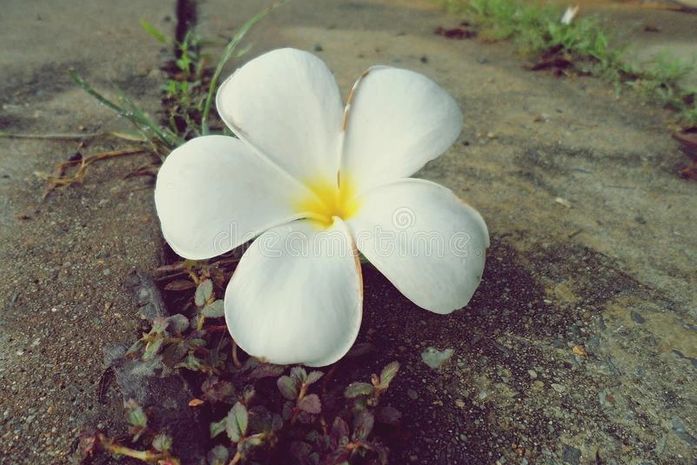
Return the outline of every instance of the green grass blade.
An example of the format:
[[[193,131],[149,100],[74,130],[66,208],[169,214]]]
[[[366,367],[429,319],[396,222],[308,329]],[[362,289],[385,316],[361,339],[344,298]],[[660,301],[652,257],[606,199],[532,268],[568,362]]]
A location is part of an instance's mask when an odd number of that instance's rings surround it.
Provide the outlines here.
[[[208,123],[208,118],[213,98],[217,90],[218,82],[224,66],[231,59],[240,43],[253,26],[266,16],[274,9],[284,4],[288,0],[282,0],[267,7],[245,22],[237,31],[232,39],[226,46],[219,60],[211,80],[207,96],[203,107],[201,119],[201,134],[206,136],[209,132]]]
[[[68,71],[70,76],[74,82],[90,95],[109,108],[120,114],[126,113],[124,109],[98,92],[78,74],[75,70],[72,69]]]
[[[180,138],[169,130],[161,128],[141,109],[121,93],[121,105],[109,99],[97,91],[74,70],[70,70],[70,75],[74,82],[90,95],[104,105],[132,123],[139,132],[148,139],[152,141],[153,138],[159,139],[159,141],[172,150],[183,141]]]
[[[144,31],[146,32],[157,41],[163,44],[168,45],[170,42],[169,38],[161,31],[151,23],[146,20],[142,18],[140,20],[140,24]]]

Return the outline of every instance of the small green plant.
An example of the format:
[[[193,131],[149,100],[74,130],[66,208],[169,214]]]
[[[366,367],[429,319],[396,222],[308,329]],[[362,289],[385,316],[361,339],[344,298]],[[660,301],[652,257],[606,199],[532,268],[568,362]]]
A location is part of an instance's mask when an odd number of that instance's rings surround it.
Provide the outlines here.
[[[513,39],[519,46],[521,51],[528,55],[538,55],[547,53],[552,50],[566,54],[576,62],[587,62],[606,68],[615,64],[621,56],[621,50],[610,47],[610,39],[596,18],[580,18],[568,24],[561,24],[561,12],[550,6],[540,6],[533,4],[524,4],[514,0],[471,0],[466,11],[480,27],[480,35],[491,40]]]
[[[690,97],[695,95],[695,91],[686,89],[681,85],[694,66],[665,53],[661,53],[655,57],[632,84],[636,88],[643,93],[650,99],[662,105],[673,106],[676,110],[683,111],[688,118],[690,113],[695,111],[696,107],[688,105]]]
[[[100,431],[84,433],[78,438],[78,448],[84,465],[101,452],[104,452],[116,457],[129,457],[148,464],[157,465],[181,465],[181,460],[172,454],[172,438],[165,433],[153,433],[148,428],[148,417],[142,407],[133,400],[129,400],[123,405],[126,410],[131,442],[146,446],[145,450],[135,448],[109,437]]]
[[[244,23],[225,47],[214,69],[210,69],[205,66],[206,60],[201,51],[201,40],[195,31],[191,30],[186,34],[182,42],[175,44],[176,48],[175,58],[166,66],[169,76],[162,87],[167,125],[163,126],[157,123],[143,110],[119,91],[118,102],[108,98],[96,90],[74,71],[70,71],[74,81],[87,92],[109,108],[115,111],[134,125],[138,132],[156,148],[163,148],[157,152],[163,157],[170,151],[188,139],[210,133],[209,125],[210,110],[223,67],[233,58],[238,58],[247,52],[247,48],[240,48],[240,44],[252,27],[283,2],[278,2],[264,9]],[[151,36],[160,42],[169,43],[165,34],[143,19],[140,24]]]
[[[532,69],[553,68],[560,75],[568,70],[603,77],[613,83],[618,93],[626,86],[636,89],[650,100],[675,110],[680,121],[687,125],[696,124],[697,105],[695,101],[696,90],[684,88],[684,79],[692,69],[692,65],[667,54],[659,54],[649,66],[640,67],[630,64],[625,57],[625,47],[609,34],[597,17],[580,17],[567,24],[561,23],[562,11],[555,7],[526,3],[516,0],[442,0],[441,4],[451,12],[464,13],[478,28],[479,36],[485,40],[513,40],[523,54],[534,57],[537,62]]]
[[[399,423],[401,412],[381,402],[400,369],[399,362],[391,362],[367,380],[344,384],[336,378],[338,364],[325,372],[317,370],[308,371],[300,366],[288,367],[269,364],[250,357],[240,362],[234,342],[225,330],[221,301],[215,297],[222,292],[226,277],[216,265],[185,263],[163,287],[178,295],[184,293],[185,297],[177,301],[183,312],[166,317],[143,310],[142,314],[149,324],[149,329],[123,356],[135,372],[178,372],[186,379],[194,395],[188,403],[189,408],[196,409],[203,421],[209,421],[206,463],[213,465],[234,465],[250,463],[351,465],[360,463],[387,464],[388,450],[376,436],[375,427],[389,428]],[[100,453],[129,457],[150,464],[179,465],[182,450],[168,432],[181,426],[164,424],[154,408],[142,406],[132,400],[126,400],[125,406],[129,438],[116,440],[102,431],[88,431],[81,436],[78,447],[84,463]],[[179,279],[182,271],[189,279]]]
[[[194,30],[190,30],[180,43],[173,43],[167,35],[145,20],[141,20],[141,25],[148,34],[164,45],[174,45],[176,55],[165,67],[168,76],[162,87],[164,114],[163,123],[155,119],[117,88],[115,98],[109,97],[95,88],[74,70],[69,71],[71,78],[79,87],[133,126],[135,133],[113,132],[87,134],[16,134],[0,132],[0,137],[13,138],[32,138],[66,140],[86,140],[104,137],[127,140],[141,145],[122,150],[103,152],[59,163],[52,174],[36,173],[48,182],[44,197],[57,188],[82,183],[88,166],[99,161],[136,154],[154,155],[161,161],[175,148],[189,139],[211,133],[210,111],[222,69],[231,59],[241,57],[248,49],[240,46],[247,33],[272,10],[283,4],[286,0],[282,0],[262,10],[243,24],[226,45],[214,68],[207,66],[208,58],[201,53],[202,41]],[[158,163],[152,163],[139,169],[131,175],[151,175],[157,171]]]

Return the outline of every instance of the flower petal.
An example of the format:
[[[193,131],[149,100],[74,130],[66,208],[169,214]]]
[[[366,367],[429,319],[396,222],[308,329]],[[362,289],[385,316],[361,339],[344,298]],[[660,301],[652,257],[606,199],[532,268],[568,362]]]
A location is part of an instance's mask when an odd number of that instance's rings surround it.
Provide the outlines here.
[[[221,117],[236,134],[302,182],[308,177],[319,177],[332,180],[336,178],[339,165],[339,144],[343,112],[340,94],[334,77],[322,61],[308,52],[288,48],[271,51],[252,60],[240,68],[221,85],[216,98],[216,106]]]
[[[417,305],[434,312],[444,314],[465,306],[470,300],[481,280],[485,261],[485,250],[489,245],[488,231],[485,223],[477,211],[463,203],[448,189],[435,183],[418,179],[404,179],[376,188],[358,198],[362,209],[347,222],[356,239],[358,248],[369,261],[381,272],[408,298]]]
[[[227,325],[231,334],[240,347],[250,354],[276,364],[304,363],[309,366],[324,366],[339,360],[351,347],[358,333],[362,315],[362,285],[360,268],[347,225],[337,218],[331,228],[320,230],[310,221],[298,221],[269,230],[257,238],[242,258],[227,288],[224,302]]]
[[[431,160],[442,154],[458,138],[462,125],[462,115],[455,100],[434,82],[422,75],[408,70],[381,66],[371,68],[355,83],[346,108],[346,131],[341,170],[359,185],[360,192],[396,179],[409,177]]]
[[[193,139],[171,152],[159,170],[155,192],[155,202],[164,237],[170,245],[180,256],[190,259],[203,259],[222,254],[253,238],[268,228],[294,220],[299,216],[292,206],[291,198],[300,197],[304,188],[267,161],[259,157],[242,142],[232,137],[220,136],[206,136]]]

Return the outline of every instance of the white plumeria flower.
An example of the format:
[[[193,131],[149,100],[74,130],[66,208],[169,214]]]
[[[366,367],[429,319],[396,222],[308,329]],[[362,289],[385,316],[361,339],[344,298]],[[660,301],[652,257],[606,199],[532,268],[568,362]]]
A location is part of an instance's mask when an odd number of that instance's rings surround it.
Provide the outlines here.
[[[415,72],[383,66],[372,67],[355,83],[344,109],[337,85],[326,65],[312,54],[293,49],[278,49],[246,63],[220,86],[216,102],[219,115],[240,139],[218,135],[194,138],[171,152],[158,173],[155,200],[165,239],[180,256],[190,259],[209,259],[257,237],[242,257],[226,289],[224,302],[227,327],[238,345],[248,353],[272,363],[323,366],[337,361],[348,351],[357,337],[362,317],[362,278],[356,248],[413,303],[443,315],[467,305],[481,279],[489,240],[487,228],[478,212],[460,201],[449,189],[425,180],[408,178],[451,146],[461,131],[462,115],[455,101],[434,82]]]

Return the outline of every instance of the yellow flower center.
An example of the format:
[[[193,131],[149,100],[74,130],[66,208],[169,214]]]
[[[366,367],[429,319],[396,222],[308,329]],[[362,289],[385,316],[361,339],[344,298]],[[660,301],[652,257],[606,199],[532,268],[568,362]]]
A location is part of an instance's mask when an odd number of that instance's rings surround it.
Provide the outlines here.
[[[326,228],[332,225],[334,217],[338,217],[345,221],[357,212],[359,205],[355,195],[355,189],[349,178],[342,175],[339,181],[333,181],[322,178],[315,178],[304,181],[306,186],[312,193],[297,201],[294,206],[297,211],[304,214],[321,228]]]

